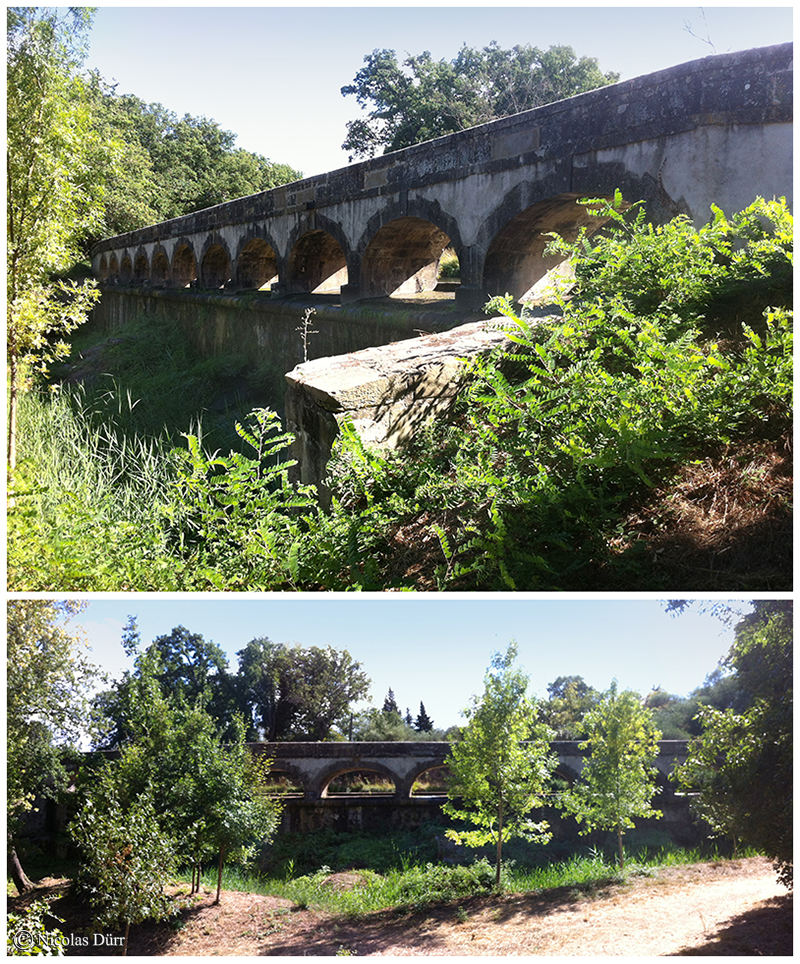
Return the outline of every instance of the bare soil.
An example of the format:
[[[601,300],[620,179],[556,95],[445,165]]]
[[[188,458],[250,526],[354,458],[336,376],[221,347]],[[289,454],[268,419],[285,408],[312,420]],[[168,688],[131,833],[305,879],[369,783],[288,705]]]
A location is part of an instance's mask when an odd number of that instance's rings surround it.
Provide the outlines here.
[[[792,956],[792,896],[777,881],[770,863],[761,857],[664,869],[622,884],[599,885],[590,893],[570,889],[469,899],[419,911],[390,910],[351,919],[317,911],[296,909],[289,900],[235,892],[223,892],[220,905],[214,905],[214,893],[205,890],[193,906],[183,911],[176,925],[142,925],[131,929],[129,955],[224,956],[328,956],[348,954],[362,956],[600,956],[755,955]],[[68,881],[53,881],[33,895],[10,900],[17,908],[45,892],[66,894],[51,905],[54,913],[65,919],[63,933],[92,933],[86,910],[67,894]],[[335,874],[330,886],[345,887],[357,884],[356,875]],[[103,948],[77,947],[66,952],[108,954]]]

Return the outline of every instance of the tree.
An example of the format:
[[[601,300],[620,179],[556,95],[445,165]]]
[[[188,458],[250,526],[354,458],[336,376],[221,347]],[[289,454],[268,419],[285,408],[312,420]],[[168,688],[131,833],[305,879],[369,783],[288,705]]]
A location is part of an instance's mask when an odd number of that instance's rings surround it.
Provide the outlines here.
[[[351,704],[367,696],[370,681],[359,662],[353,660],[346,650],[338,651],[329,646],[324,649],[317,647],[302,648],[295,647],[289,651],[291,663],[288,672],[288,680],[290,697],[296,709],[295,734],[297,738],[321,741],[329,737],[335,724],[344,727],[349,719]]]
[[[414,724],[415,728],[420,732],[430,732],[433,728],[433,722],[428,715],[425,709],[423,702],[421,700],[419,713]]]
[[[106,731],[100,744],[106,748],[122,746],[131,738],[131,702],[137,692],[136,683],[145,674],[151,674],[160,686],[173,697],[180,697],[190,705],[200,700],[222,731],[232,734],[233,716],[242,709],[236,683],[228,672],[228,664],[224,652],[212,641],[181,626],[175,627],[169,635],[158,636],[143,653],[134,617],[130,617],[122,636],[127,655],[135,657],[134,673],[127,671],[112,690],[98,695],[94,704],[106,720]]]
[[[87,799],[112,825],[118,817],[115,808],[104,808],[103,801],[108,796],[124,814],[143,793],[151,794],[159,829],[171,842],[176,857],[193,868],[193,891],[198,885],[201,864],[215,853],[218,858],[217,903],[220,899],[222,867],[231,858],[245,859],[253,847],[268,840],[276,829],[281,805],[265,793],[265,775],[270,765],[268,759],[255,760],[244,741],[245,721],[235,718],[233,735],[224,734],[206,708],[202,693],[190,704],[184,692],[168,689],[162,678],[163,665],[153,645],[138,660],[138,673],[130,679],[127,698],[129,736],[118,757],[100,771],[105,787],[112,787],[115,793],[95,795],[96,779],[88,780]]]
[[[288,737],[295,715],[295,708],[289,697],[287,673],[290,661],[287,649],[283,644],[273,642],[267,637],[259,637],[250,641],[244,649],[239,652],[239,677],[250,718],[263,739],[270,742]]]
[[[390,715],[392,714],[400,716],[400,711],[394,695],[393,691],[390,687],[389,689],[383,703],[382,712],[386,715]]]
[[[215,121],[186,114],[181,118],[158,103],[147,104],[133,94],[120,95],[96,74],[91,83],[95,114],[98,124],[111,136],[125,142],[124,162],[114,173],[108,186],[103,234],[118,234],[158,221],[170,219],[235,198],[257,193],[302,178],[302,173],[284,164],[272,162],[260,155],[236,148],[234,134],[221,129]]]
[[[737,842],[758,849],[773,859],[781,881],[791,886],[793,871],[793,811],[792,800],[793,774],[793,603],[789,600],[760,600],[752,603],[752,612],[737,619],[733,644],[723,664],[732,670],[742,695],[738,708],[719,709],[703,704],[698,712],[703,731],[690,744],[687,762],[674,772],[679,783],[696,794],[693,806],[709,824],[714,835],[727,834]],[[730,618],[730,611],[723,607],[722,618]]]
[[[164,888],[176,865],[174,843],[161,829],[149,791],[145,790],[126,806],[121,803],[113,780],[107,780],[108,771],[102,773],[70,826],[71,835],[83,852],[82,883],[96,912],[96,923],[103,927],[124,926],[123,956],[127,951],[130,925],[150,919],[159,920],[169,916],[173,909]]]
[[[550,730],[536,721],[536,706],[527,696],[528,676],[513,668],[517,655],[517,643],[511,642],[505,655],[495,654],[485,677],[483,697],[473,697],[472,706],[463,713],[469,721],[460,741],[454,745],[445,762],[449,769],[448,798],[442,809],[448,816],[471,823],[476,829],[459,831],[448,828],[446,835],[457,842],[476,847],[491,843],[496,847],[496,885],[500,884],[503,841],[514,836],[545,843],[551,836],[546,821],[534,822],[530,817],[531,811],[544,805],[544,792],[557,761],[549,750]]]
[[[370,682],[359,663],[353,660],[348,652],[326,648],[294,646],[290,648],[261,637],[250,642],[239,654],[240,668],[248,714],[262,727],[267,739],[299,739],[326,740],[335,725],[345,726],[349,719],[351,704],[367,695]]]
[[[652,796],[659,790],[655,787],[656,770],[651,764],[658,755],[660,734],[654,724],[652,711],[643,706],[640,695],[628,690],[618,694],[616,680],[597,706],[585,716],[582,727],[587,739],[579,745],[591,754],[581,770],[580,782],[561,796],[561,806],[584,825],[583,834],[599,829],[615,831],[617,835],[620,867],[625,867],[622,840],[625,829],[634,827],[634,817],[662,816],[651,805]]]
[[[85,604],[69,600],[14,599],[7,602],[7,698],[6,702],[7,760],[7,817],[9,836],[8,869],[20,894],[32,885],[22,869],[15,845],[15,835],[19,818],[32,807],[35,794],[54,795],[67,784],[62,750],[78,744],[84,728],[90,724],[89,690],[101,674],[88,660],[83,651],[85,645],[79,633],[69,629],[67,622],[82,611]]]
[[[15,468],[18,395],[27,372],[41,370],[68,350],[60,337],[82,324],[97,295],[93,282],[56,281],[55,276],[68,272],[79,259],[83,240],[102,219],[102,190],[105,173],[115,163],[118,141],[100,141],[94,126],[85,83],[76,73],[84,55],[86,35],[93,13],[93,8],[72,8],[62,17],[57,8],[9,8],[7,23],[7,356],[9,384],[7,458],[10,468]]]
[[[575,739],[580,731],[581,722],[586,712],[595,704],[600,694],[592,687],[587,684],[581,676],[561,676],[547,686],[549,700],[541,705],[541,716],[544,722],[555,731],[557,739],[569,740]]]
[[[371,108],[367,117],[347,122],[348,135],[342,147],[354,156],[374,156],[382,148],[387,153],[433,138],[561,99],[617,81],[619,74],[601,72],[596,59],[584,57],[578,59],[571,47],[555,46],[544,52],[527,44],[504,51],[493,42],[480,50],[463,45],[453,61],[434,60],[428,52],[409,57],[400,65],[393,50],[376,49],[364,58],[365,66],[356,74],[353,83],[340,88],[343,96],[354,95],[361,109]]]

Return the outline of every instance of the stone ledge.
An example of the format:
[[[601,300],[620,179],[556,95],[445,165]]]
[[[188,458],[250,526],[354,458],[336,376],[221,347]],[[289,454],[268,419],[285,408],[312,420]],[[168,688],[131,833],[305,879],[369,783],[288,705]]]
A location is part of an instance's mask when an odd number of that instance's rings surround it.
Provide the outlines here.
[[[296,436],[292,454],[297,461],[295,477],[306,483],[321,485],[339,423],[348,415],[364,443],[384,448],[396,448],[405,444],[424,423],[450,406],[461,385],[465,361],[510,341],[496,325],[502,318],[465,324],[444,333],[428,335],[335,357],[320,358],[297,366],[287,374],[286,411],[287,428]]]

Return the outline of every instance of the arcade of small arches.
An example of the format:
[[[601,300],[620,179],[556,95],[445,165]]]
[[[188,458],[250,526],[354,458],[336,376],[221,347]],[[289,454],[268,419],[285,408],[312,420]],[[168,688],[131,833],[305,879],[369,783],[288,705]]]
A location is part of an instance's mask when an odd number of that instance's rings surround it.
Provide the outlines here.
[[[519,300],[536,298],[550,273],[563,259],[543,254],[551,231],[571,240],[583,225],[592,230],[602,222],[578,203],[580,195],[568,194],[541,200],[498,225],[496,217],[486,220],[481,244],[467,246],[462,243],[457,222],[439,208],[396,216],[390,209],[372,218],[359,241],[352,246],[339,226],[316,212],[299,224],[283,246],[273,237],[265,225],[250,225],[246,231],[229,228],[103,252],[97,262],[97,276],[106,285],[176,288],[223,289],[227,291],[269,291],[277,295],[311,294],[340,296],[342,301],[417,294],[435,290],[439,281],[439,262],[446,249],[459,257],[462,286],[488,294],[510,292]]]
[[[256,755],[270,756],[270,782],[283,793],[308,800],[357,797],[364,793],[393,797],[397,801],[446,796],[446,757],[450,750],[450,744],[423,743],[411,744],[401,743],[383,744],[254,744],[250,746]],[[551,744],[558,760],[554,775],[555,780],[571,785],[579,780],[585,757],[576,742],[562,741]],[[664,796],[675,792],[669,777],[675,764],[686,759],[687,741],[661,741],[656,761],[657,785]]]

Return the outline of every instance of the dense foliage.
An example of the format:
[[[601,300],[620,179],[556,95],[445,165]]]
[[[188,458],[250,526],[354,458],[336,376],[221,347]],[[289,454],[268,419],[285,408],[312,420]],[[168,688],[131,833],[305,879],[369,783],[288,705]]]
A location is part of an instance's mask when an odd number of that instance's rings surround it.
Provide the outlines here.
[[[578,57],[571,47],[559,45],[543,51],[526,43],[505,51],[494,42],[481,49],[470,48],[464,43],[453,61],[434,60],[428,51],[399,63],[394,50],[376,49],[364,58],[365,66],[356,74],[353,83],[340,89],[343,95],[354,95],[360,108],[369,110],[366,117],[347,122],[348,134],[342,148],[351,152],[351,159],[399,150],[414,144],[562,99],[615,82],[620,78],[618,74],[601,72],[596,58]]]
[[[580,745],[580,749],[589,749],[589,755],[581,771],[581,780],[561,795],[560,806],[582,825],[581,833],[588,833],[597,828],[616,832],[620,867],[624,867],[623,833],[634,826],[634,818],[662,816],[660,812],[652,807],[651,800],[658,789],[655,784],[657,772],[653,764],[659,752],[658,741],[662,737],[654,723],[652,711],[642,705],[640,694],[630,691],[618,692],[615,680],[610,689],[582,719],[581,729],[586,738]]]
[[[16,841],[22,818],[32,807],[36,794],[54,798],[68,783],[64,753],[65,748],[78,747],[83,728],[89,728],[91,721],[89,693],[101,673],[87,660],[83,635],[68,623],[85,605],[73,600],[13,599],[7,602],[6,763],[7,785],[7,822],[10,870],[17,888],[21,892],[31,886],[16,852]]]
[[[236,135],[222,129],[214,120],[187,114],[181,118],[160,104],[147,104],[133,94],[119,94],[96,76],[92,76],[93,107],[99,128],[107,135],[124,141],[124,152],[109,181],[105,203],[105,218],[97,238],[124,233],[152,223],[171,219],[236,198],[253,194],[302,178],[302,173],[284,164],[272,162],[258,154],[235,147]]]
[[[92,12],[89,8],[72,8],[62,17],[55,8],[13,8],[7,9],[7,352],[9,395],[8,465],[13,469],[16,464],[17,406],[21,385],[31,371],[42,370],[52,360],[69,352],[62,337],[83,322],[96,295],[92,282],[74,283],[57,280],[55,276],[67,272],[78,258],[88,233],[101,223],[105,169],[115,158],[116,141],[101,142],[94,127],[87,87],[78,74]]]
[[[756,600],[751,613],[741,618],[735,626],[735,641],[724,663],[730,668],[742,695],[737,708],[720,709],[702,704],[698,716],[703,731],[691,743],[687,762],[676,771],[679,782],[697,795],[695,808],[717,834],[729,836],[772,857],[782,881],[791,884],[793,873],[793,606],[792,600]]]

